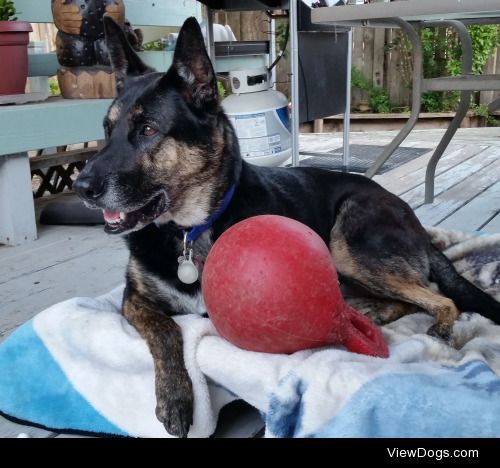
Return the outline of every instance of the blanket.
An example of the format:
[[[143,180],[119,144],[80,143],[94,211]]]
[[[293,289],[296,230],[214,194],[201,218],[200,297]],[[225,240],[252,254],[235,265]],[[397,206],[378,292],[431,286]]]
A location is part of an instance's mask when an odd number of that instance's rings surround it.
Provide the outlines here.
[[[239,349],[218,336],[209,319],[198,316],[182,316],[175,319],[182,328],[186,365],[193,383],[195,400],[194,421],[189,437],[209,437],[215,429],[220,408],[236,399],[243,399],[259,410],[266,422],[266,437],[500,437],[500,327],[472,312],[465,312],[455,324],[451,346],[425,334],[434,320],[423,312],[409,315],[382,328],[390,347],[390,359],[381,359],[354,354],[338,346],[302,351],[289,355],[277,355],[251,352]],[[170,437],[155,417],[154,373],[152,359],[145,343],[120,314],[123,285],[99,298],[76,298],[56,305],[40,313],[13,333],[0,347],[0,413],[58,431],[67,430],[136,437]],[[500,300],[500,235],[481,237],[432,229],[430,233],[434,243],[442,249],[461,273],[480,287]]]

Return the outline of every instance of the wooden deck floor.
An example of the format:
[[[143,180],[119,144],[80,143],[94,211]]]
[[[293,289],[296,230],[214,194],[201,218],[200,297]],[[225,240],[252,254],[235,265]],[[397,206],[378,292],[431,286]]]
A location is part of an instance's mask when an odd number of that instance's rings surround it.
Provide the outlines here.
[[[448,229],[495,233],[500,232],[500,128],[482,128],[478,129],[460,129],[437,166],[435,184],[435,200],[433,204],[424,205],[424,182],[426,166],[441,135],[443,130],[415,130],[401,146],[408,147],[431,148],[429,152],[407,163],[381,175],[375,176],[375,180],[410,204],[423,224]],[[340,137],[328,135],[303,135],[301,139],[301,150],[319,152],[343,146]],[[395,133],[392,132],[353,134],[350,142],[354,144],[381,145],[387,144]]]
[[[39,240],[28,245],[17,247],[0,246],[0,341],[19,325],[48,306],[74,296],[95,296],[108,291],[123,281],[127,255],[125,246],[119,238],[106,236],[100,227],[39,227]],[[423,224],[462,230],[481,230],[487,232],[500,232],[500,128],[483,129],[460,129],[437,168],[435,204],[423,205],[423,185],[426,163],[432,153],[428,153],[376,178],[378,182],[407,201],[416,211]],[[310,151],[326,151],[342,146],[341,134],[310,135],[301,136],[301,148]],[[30,427],[20,426],[0,418],[0,437],[15,437],[22,432],[33,437],[62,437],[57,434]],[[409,147],[434,148],[444,130],[415,130],[402,146]],[[352,134],[350,143],[376,145],[388,144],[395,132]],[[246,429],[242,431],[240,424],[238,435],[249,434],[255,430],[255,413],[246,415]],[[223,428],[220,433],[227,435],[236,433]]]

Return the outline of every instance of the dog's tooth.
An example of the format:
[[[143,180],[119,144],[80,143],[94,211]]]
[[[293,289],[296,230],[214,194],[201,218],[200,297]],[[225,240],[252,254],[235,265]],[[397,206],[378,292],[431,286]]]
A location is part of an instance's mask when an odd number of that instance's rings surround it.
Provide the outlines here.
[[[120,212],[120,220],[123,221],[126,219],[126,213],[122,212]]]

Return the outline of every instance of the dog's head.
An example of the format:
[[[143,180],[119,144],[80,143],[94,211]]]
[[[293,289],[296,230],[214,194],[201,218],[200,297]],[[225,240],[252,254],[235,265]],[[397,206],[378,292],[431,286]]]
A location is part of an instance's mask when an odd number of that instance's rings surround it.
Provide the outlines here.
[[[157,218],[164,222],[173,221],[182,226],[197,225],[205,220],[215,202],[213,194],[222,187],[221,174],[228,173],[229,159],[234,156],[235,145],[228,149],[228,141],[235,139],[233,132],[219,105],[216,77],[205,47],[201,30],[195,18],[187,19],[179,34],[172,66],[166,73],[157,73],[144,64],[128,43],[123,30],[110,18],[105,18],[106,39],[111,61],[117,80],[117,95],[104,120],[106,146],[89,161],[74,184],[74,189],[89,207],[102,209],[106,220],[105,230],[110,233],[122,233],[140,229]]]

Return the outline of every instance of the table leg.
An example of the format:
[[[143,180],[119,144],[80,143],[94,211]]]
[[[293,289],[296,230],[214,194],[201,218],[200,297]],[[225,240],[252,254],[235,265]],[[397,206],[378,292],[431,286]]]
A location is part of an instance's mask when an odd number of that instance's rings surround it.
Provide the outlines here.
[[[17,154],[0,156],[0,244],[17,245],[35,240],[37,236],[33,196],[32,192],[30,167],[27,153],[21,153]]]
[[[432,203],[434,199],[434,183],[436,167],[441,157],[460,125],[470,106],[471,91],[462,91],[459,106],[453,119],[438,145],[427,165],[425,181],[425,203]],[[424,23],[425,27],[439,26],[437,27],[450,26],[457,30],[462,44],[462,75],[472,74],[472,41],[467,29],[463,23],[453,20],[444,20],[436,23]]]
[[[497,98],[489,104],[488,105],[488,110],[489,112],[493,112],[500,108],[500,98]]]
[[[291,0],[289,8],[290,36],[290,57],[291,79],[291,100],[292,104],[291,115],[292,153],[292,166],[299,166],[299,134],[300,130],[299,121],[299,102],[300,98],[299,87],[299,60],[298,47],[298,4],[297,0]]]
[[[421,105],[421,100],[423,76],[423,59],[421,43],[419,36],[413,26],[407,22],[399,18],[391,18],[390,23],[395,24],[401,28],[407,36],[412,45],[413,59],[413,78],[412,101],[412,110],[409,119],[401,130],[367,171],[366,170],[365,176],[372,178],[382,166],[405,139],[417,123]]]

